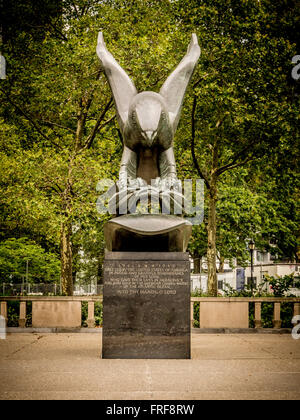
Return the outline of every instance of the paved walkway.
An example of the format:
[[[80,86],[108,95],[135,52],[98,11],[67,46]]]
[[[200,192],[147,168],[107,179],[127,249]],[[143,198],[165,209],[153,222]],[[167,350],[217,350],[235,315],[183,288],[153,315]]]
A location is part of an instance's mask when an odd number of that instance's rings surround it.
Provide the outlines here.
[[[192,334],[192,360],[102,360],[100,356],[101,342],[101,334],[59,333],[61,334],[9,334],[6,340],[0,340],[0,399],[143,399],[197,399],[300,399],[300,340],[294,340],[290,335],[246,334]]]

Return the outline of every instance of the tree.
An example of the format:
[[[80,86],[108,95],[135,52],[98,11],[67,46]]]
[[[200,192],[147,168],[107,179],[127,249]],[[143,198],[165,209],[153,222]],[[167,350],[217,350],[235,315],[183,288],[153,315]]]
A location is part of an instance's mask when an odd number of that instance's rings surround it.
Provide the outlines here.
[[[26,238],[20,238],[18,239],[12,238],[0,243],[0,274],[2,282],[13,283],[20,283],[26,276],[26,280],[31,283],[59,282],[60,266],[60,262],[58,256],[52,253],[46,253],[44,249],[40,246],[31,241]]]
[[[33,220],[30,229],[36,221],[40,225],[44,218],[51,227],[54,240],[60,243],[61,259],[61,281],[63,294],[72,294],[73,274],[72,259],[72,241],[73,229],[96,212],[93,202],[96,193],[95,188],[98,178],[106,175],[107,166],[106,162],[108,145],[104,140],[98,150],[102,155],[95,159],[95,152],[92,147],[97,134],[112,122],[115,116],[110,111],[112,101],[108,89],[102,89],[102,74],[95,57],[93,37],[88,30],[89,17],[82,12],[81,21],[70,18],[64,27],[47,33],[43,42],[25,38],[28,49],[20,61],[15,61],[13,51],[10,56],[10,42],[6,46],[6,57],[10,68],[14,67],[17,76],[11,71],[1,87],[1,93],[6,105],[3,112],[9,114],[10,123],[15,123],[18,136],[21,132],[26,143],[6,156],[8,165],[12,163],[20,177],[14,185],[7,176],[6,204],[25,217],[28,212]],[[19,33],[19,46],[24,41],[25,33]]]
[[[127,2],[64,1],[62,19],[52,19],[42,41],[22,32],[5,46],[5,54],[8,65],[7,79],[1,83],[2,114],[8,126],[3,138],[6,143],[8,131],[15,131],[14,142],[9,142],[3,154],[4,166],[2,184],[5,206],[9,208],[13,218],[23,230],[38,230],[60,246],[61,262],[61,281],[63,294],[71,294],[74,274],[74,260],[83,238],[89,230],[92,238],[93,225],[98,217],[95,206],[97,181],[102,178],[116,177],[122,145],[119,140],[110,91],[95,53],[98,30],[102,28],[106,31],[106,40],[111,50],[137,82],[138,89],[153,88],[169,73],[170,61],[164,71],[157,71],[161,68],[160,57],[168,62],[168,53],[177,40],[173,34],[172,45],[167,43],[171,36],[170,25],[166,16],[170,7],[169,1],[163,1],[160,10],[153,9],[152,2],[137,1],[133,10]],[[11,228],[4,210],[3,214],[7,228]],[[16,46],[20,55],[14,56]],[[40,225],[46,220],[45,230]],[[123,32],[126,36],[120,37]]]
[[[185,101],[174,145],[179,175],[183,178],[203,177],[206,187],[206,214],[204,226],[195,227],[190,249],[201,257],[206,249],[209,263],[209,291],[216,295],[216,254],[228,259],[235,254],[245,261],[245,244],[252,235],[266,247],[271,236],[276,236],[278,253],[295,253],[296,205],[293,208],[296,165],[291,165],[286,155],[295,148],[299,106],[298,85],[290,78],[291,58],[297,53],[297,14],[293,8],[294,1],[281,1],[274,4],[269,1],[200,1],[136,0],[128,1],[64,0],[62,4],[62,15],[43,16],[44,29],[39,32],[36,20],[33,33],[21,30],[11,39],[6,40],[4,53],[7,60],[7,80],[1,80],[0,91],[1,129],[0,133],[2,166],[1,171],[2,206],[0,216],[3,223],[2,238],[28,236],[48,249],[59,250],[61,257],[61,272],[63,292],[71,295],[74,275],[79,267],[78,250],[83,247],[90,258],[96,257],[99,268],[103,249],[103,235],[101,231],[105,218],[98,215],[95,208],[97,181],[102,178],[117,178],[122,147],[115,119],[111,93],[95,53],[98,30],[104,31],[107,46],[136,84],[138,90],[158,90],[185,52],[192,31],[197,33],[202,54]],[[280,190],[287,183],[290,196],[287,200]],[[272,184],[277,193],[272,195]]]
[[[184,24],[192,28],[196,26],[202,49],[202,55],[193,86],[193,95],[190,99],[191,115],[191,155],[199,177],[204,179],[208,196],[207,239],[208,290],[211,295],[217,295],[216,257],[217,251],[217,205],[220,194],[220,182],[226,173],[265,157],[278,150],[291,140],[290,129],[298,114],[298,99],[291,102],[291,89],[289,85],[290,61],[297,48],[282,31],[278,35],[272,28],[273,23],[280,24],[281,18],[276,7],[269,2],[227,2],[219,1],[213,2],[208,0],[200,3],[191,1],[188,6],[182,1],[177,2],[179,15],[185,11]],[[187,139],[186,125],[183,129],[183,137]],[[254,231],[249,229],[249,237],[256,233],[253,225]],[[296,25],[296,17],[292,22]]]

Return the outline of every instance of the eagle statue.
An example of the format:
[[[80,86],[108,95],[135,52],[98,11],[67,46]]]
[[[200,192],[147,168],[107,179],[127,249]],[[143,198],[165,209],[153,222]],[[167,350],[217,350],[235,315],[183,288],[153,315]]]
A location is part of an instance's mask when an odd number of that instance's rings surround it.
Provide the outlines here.
[[[123,140],[123,150],[118,185],[119,192],[125,189],[137,197],[153,188],[157,190],[160,197],[167,192],[172,192],[172,197],[176,202],[176,190],[179,191],[180,182],[177,177],[173,146],[173,140],[179,120],[184,96],[195,67],[200,55],[200,50],[196,34],[192,34],[191,40],[185,55],[174,71],[170,75],[164,83],[158,93],[150,91],[138,92],[133,82],[108,50],[105,44],[102,32],[99,32],[96,51],[104,70],[112,92],[117,113],[117,118]],[[126,201],[130,197],[126,194]],[[182,194],[178,193],[177,199]]]

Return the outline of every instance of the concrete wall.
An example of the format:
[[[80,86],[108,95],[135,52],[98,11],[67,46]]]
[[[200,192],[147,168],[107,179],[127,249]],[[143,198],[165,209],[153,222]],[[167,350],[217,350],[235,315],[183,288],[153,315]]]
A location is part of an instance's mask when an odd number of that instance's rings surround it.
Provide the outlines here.
[[[32,301],[32,327],[35,328],[80,328],[81,326],[81,301],[56,301]]]
[[[249,302],[204,302],[200,301],[200,328],[249,328],[248,314],[248,310]]]
[[[300,314],[300,297],[281,298],[273,297],[262,297],[258,298],[248,297],[228,297],[224,298],[204,297],[191,297],[191,309],[195,303],[200,303],[200,308],[199,315],[201,328],[248,328],[248,318],[249,302],[255,303],[255,324],[258,329],[261,325],[261,304],[265,302],[270,302],[274,303],[274,326],[279,329],[280,313],[280,305],[285,302],[293,303],[294,307],[294,316]],[[88,316],[87,323],[89,327],[93,327],[95,323],[94,314],[94,302],[102,302],[102,296],[92,297],[33,297],[25,296],[23,297],[0,297],[0,313],[5,319],[7,316],[7,305],[9,301],[16,300],[20,300],[19,326],[24,328],[26,319],[26,301],[32,301],[32,323],[33,328],[81,328],[81,302],[88,302]],[[191,325],[193,325],[193,320],[191,317]]]

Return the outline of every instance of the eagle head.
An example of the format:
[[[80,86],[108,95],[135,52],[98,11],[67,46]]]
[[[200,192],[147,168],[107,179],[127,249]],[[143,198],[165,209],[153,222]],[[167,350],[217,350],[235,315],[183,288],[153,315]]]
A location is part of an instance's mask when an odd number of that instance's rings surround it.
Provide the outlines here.
[[[146,91],[138,94],[133,98],[129,107],[128,117],[128,121],[131,133],[134,138],[139,139],[143,146],[150,147],[154,144],[159,136],[159,133],[169,125],[165,102],[162,96],[154,92],[150,92]]]

